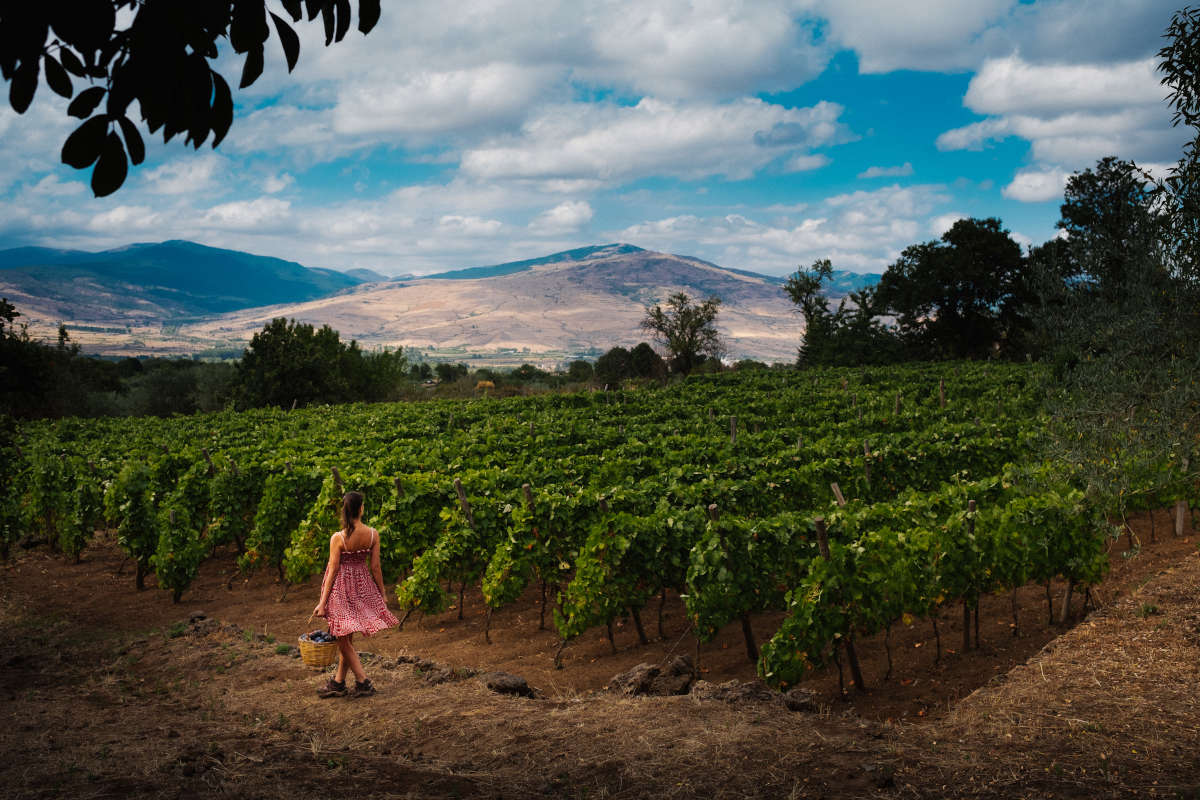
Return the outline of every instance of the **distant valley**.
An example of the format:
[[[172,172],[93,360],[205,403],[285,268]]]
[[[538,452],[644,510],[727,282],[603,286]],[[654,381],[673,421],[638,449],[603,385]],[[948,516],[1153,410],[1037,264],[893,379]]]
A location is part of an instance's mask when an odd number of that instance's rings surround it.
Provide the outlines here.
[[[717,323],[728,341],[728,357],[791,362],[799,343],[803,324],[782,291],[783,279],[718,266],[698,259],[649,251],[625,243],[587,247],[533,259],[397,280],[363,268],[346,272],[308,268],[293,262],[177,241],[131,246],[101,253],[33,248],[0,251],[0,294],[16,305],[35,336],[50,337],[61,321],[87,352],[138,355],[174,355],[239,350],[270,318],[286,317],[317,325],[327,324],[364,347],[414,347],[436,358],[494,365],[560,361],[579,356],[592,357],[615,345],[630,346],[647,338],[639,327],[645,308],[680,290],[698,298],[716,295],[724,302]],[[837,296],[873,283],[879,276],[837,272],[830,294]]]

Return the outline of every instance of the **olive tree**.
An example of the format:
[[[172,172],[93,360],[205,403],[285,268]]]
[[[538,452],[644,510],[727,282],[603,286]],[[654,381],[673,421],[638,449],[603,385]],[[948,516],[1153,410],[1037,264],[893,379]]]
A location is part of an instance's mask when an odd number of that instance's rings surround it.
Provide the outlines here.
[[[664,306],[658,305],[647,308],[641,327],[651,333],[658,342],[668,350],[670,367],[673,371],[686,374],[708,358],[719,358],[725,348],[715,322],[722,301],[714,295],[697,304],[685,293],[679,292],[671,295]]]

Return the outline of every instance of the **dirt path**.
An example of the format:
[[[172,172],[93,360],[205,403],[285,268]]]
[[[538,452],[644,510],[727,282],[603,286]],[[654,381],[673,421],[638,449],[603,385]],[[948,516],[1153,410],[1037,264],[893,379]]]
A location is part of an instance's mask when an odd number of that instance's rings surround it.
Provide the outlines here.
[[[1194,542],[1166,538],[1128,558],[1114,550],[1114,570],[1099,593],[1102,608],[1065,633],[1045,625],[1044,589],[1030,586],[1018,593],[1018,636],[1012,634],[1010,596],[989,598],[981,610],[981,648],[963,654],[953,608],[940,625],[944,655],[934,665],[932,631],[920,626],[892,632],[893,672],[888,680],[882,641],[861,641],[868,693],[836,700],[837,673],[815,675],[816,711],[793,713],[774,702],[727,703],[683,697],[629,698],[594,691],[616,672],[672,652],[695,652],[676,599],[666,606],[667,640],[640,646],[631,630],[621,629],[615,657],[601,631],[569,647],[566,668],[556,672],[549,663],[553,634],[538,631],[538,593],[496,616],[491,647],[483,644],[478,601],[468,594],[465,620],[454,611],[370,641],[368,669],[381,690],[373,699],[320,701],[312,694],[320,675],[285,653],[315,601],[315,586],[296,588],[279,604],[280,588],[262,575],[226,588],[231,559],[214,559],[179,607],[162,591],[132,592],[130,574],[113,576],[122,560],[108,542],[90,550],[83,565],[66,565],[42,553],[28,553],[0,570],[0,700],[5,704],[0,782],[21,797],[193,796],[292,797],[317,789],[373,797],[902,797],[1189,796],[1200,789],[1200,674],[1200,564]],[[397,656],[417,654],[454,667],[502,669],[522,675],[542,693],[536,700],[496,695],[471,678],[434,685]],[[703,678],[712,681],[752,678],[736,627],[699,651]],[[179,625],[197,610],[208,617],[198,625]],[[1134,528],[1148,542],[1146,519]]]

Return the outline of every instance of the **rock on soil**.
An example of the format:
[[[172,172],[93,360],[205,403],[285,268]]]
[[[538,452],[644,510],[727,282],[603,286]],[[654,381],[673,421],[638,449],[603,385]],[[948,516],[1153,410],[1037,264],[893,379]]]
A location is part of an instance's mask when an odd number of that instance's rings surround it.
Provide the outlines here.
[[[420,677],[431,685],[438,685],[449,682],[460,681],[475,676],[478,671],[468,668],[452,668],[430,660],[408,655],[399,655],[395,662],[397,666],[404,664],[412,664],[414,675]]]
[[[662,667],[642,662],[626,672],[614,676],[605,687],[606,691],[633,696],[666,696],[687,694],[695,677],[695,670],[692,660],[686,656],[678,656]]]
[[[525,678],[505,672],[497,671],[480,674],[478,678],[489,690],[502,694],[508,694],[530,698],[534,698],[538,696],[535,690],[529,686]]]

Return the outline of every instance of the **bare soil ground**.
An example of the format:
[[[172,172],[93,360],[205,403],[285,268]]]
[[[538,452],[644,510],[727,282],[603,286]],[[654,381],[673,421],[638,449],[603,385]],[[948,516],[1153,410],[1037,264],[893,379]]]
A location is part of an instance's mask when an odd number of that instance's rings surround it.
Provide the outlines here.
[[[552,667],[556,635],[538,629],[539,591],[494,615],[491,646],[483,642],[482,603],[468,590],[462,621],[456,609],[359,643],[379,693],[372,698],[319,700],[313,691],[326,675],[286,653],[316,601],[316,582],[286,592],[267,575],[233,579],[233,555],[212,558],[179,606],[155,588],[139,594],[111,539],[102,536],[77,565],[34,550],[0,568],[0,787],[14,797],[298,797],[318,792],[369,797],[1112,797],[1200,797],[1200,565],[1195,534],[1173,539],[1168,512],[1156,512],[1154,544],[1147,515],[1132,521],[1141,549],[1129,554],[1125,539],[1113,543],[1111,572],[1085,614],[1077,597],[1071,627],[1048,625],[1044,587],[1026,586],[1017,593],[1015,629],[1010,595],[985,598],[980,611],[980,646],[963,652],[961,609],[948,609],[940,619],[941,659],[929,620],[891,631],[892,674],[882,636],[858,640],[867,690],[839,698],[836,670],[818,672],[806,685],[817,693],[813,711],[789,712],[778,702],[700,700],[693,696],[629,698],[600,690],[613,675],[634,665],[697,652],[676,597],[664,608],[664,639],[658,639],[657,602],[642,615],[652,643],[641,646],[630,623],[617,628],[615,656],[601,629],[565,649],[563,670]],[[420,656],[457,669],[505,670],[526,678],[539,692],[538,700],[498,695],[471,677],[435,684],[400,656]],[[738,625],[698,649],[701,678],[711,682],[754,679]],[[754,626],[764,639],[778,620],[765,615]],[[207,620],[186,623],[198,611]]]

